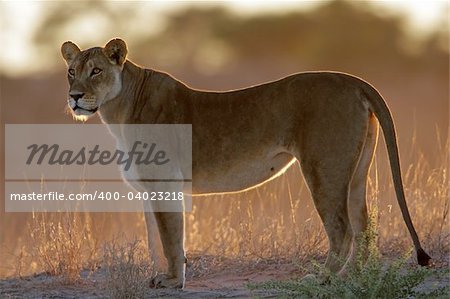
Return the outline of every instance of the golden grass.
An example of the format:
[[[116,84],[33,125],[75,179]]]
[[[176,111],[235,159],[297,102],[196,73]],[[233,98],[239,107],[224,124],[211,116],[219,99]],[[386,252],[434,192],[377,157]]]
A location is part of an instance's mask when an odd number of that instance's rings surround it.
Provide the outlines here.
[[[54,214],[46,213],[33,213],[33,217],[32,222],[29,228],[31,239],[31,257],[37,264],[37,268],[51,275],[60,276],[67,282],[73,282],[79,279],[80,271],[87,268],[93,270],[97,267],[98,260],[98,248],[97,239],[91,233],[88,217],[83,217],[79,214],[75,213],[58,213]]]
[[[115,240],[107,243],[104,248],[104,263],[106,271],[106,288],[111,298],[144,298],[146,290],[148,290],[150,281],[152,274],[152,266],[149,260],[146,245],[141,241],[135,239],[124,244],[120,244]]]
[[[192,212],[186,214],[186,247],[189,255],[217,257],[242,260],[261,259],[290,259],[299,262],[325,256],[327,249],[326,236],[302,178],[298,164],[294,164],[284,175],[258,188],[237,194],[194,198]],[[145,240],[143,215],[130,213],[127,217],[105,213],[88,214],[76,213],[35,213],[30,225],[31,242],[22,246],[33,253],[24,257],[21,250],[17,252],[16,274],[42,270],[54,275],[61,275],[70,280],[77,279],[80,270],[87,267],[94,268],[100,256],[99,245],[106,235],[116,235],[120,231]],[[450,234],[449,211],[449,144],[441,145],[432,165],[421,153],[411,150],[413,164],[403,168],[406,195],[410,212],[424,247],[435,259],[443,260],[448,264]],[[368,206],[378,208],[379,238],[378,244],[382,253],[400,256],[411,248],[412,244],[399,210],[392,183],[384,149],[377,156],[372,166],[368,182]],[[123,260],[126,256],[120,254],[128,251],[118,246],[109,249],[109,259]],[[202,264],[204,259],[197,259],[196,269],[200,271],[209,267]],[[214,266],[223,259],[211,258]]]

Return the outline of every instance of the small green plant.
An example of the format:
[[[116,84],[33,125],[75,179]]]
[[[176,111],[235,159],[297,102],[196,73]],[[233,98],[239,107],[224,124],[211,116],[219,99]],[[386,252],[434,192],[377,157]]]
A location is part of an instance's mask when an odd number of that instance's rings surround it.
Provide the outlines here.
[[[376,245],[377,241],[376,225],[377,213],[376,209],[372,209],[367,230],[358,241],[356,263],[349,268],[347,274],[343,276],[332,274],[323,266],[313,262],[316,274],[320,279],[313,278],[285,281],[271,281],[260,284],[249,285],[249,289],[262,289],[275,291],[284,297],[303,298],[416,298],[440,298],[450,295],[449,287],[435,287],[430,291],[421,290],[420,285],[430,279],[448,276],[450,272],[448,269],[435,270],[413,266],[408,267],[407,262],[412,252],[386,266],[382,261]]]

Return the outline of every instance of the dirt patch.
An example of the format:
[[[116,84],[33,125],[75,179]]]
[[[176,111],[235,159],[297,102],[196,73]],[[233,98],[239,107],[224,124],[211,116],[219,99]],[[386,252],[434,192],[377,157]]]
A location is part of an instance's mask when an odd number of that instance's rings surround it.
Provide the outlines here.
[[[287,259],[262,260],[246,261],[219,258],[212,256],[191,257],[187,273],[186,289],[181,290],[148,289],[145,294],[145,298],[251,298],[255,297],[266,298],[276,298],[279,294],[274,290],[262,290],[254,291],[247,288],[247,283],[256,283],[274,280],[286,280],[301,277],[305,274],[295,261]],[[82,271],[80,280],[70,284],[66,283],[60,278],[43,273],[21,278],[12,278],[0,280],[0,298],[109,298],[108,291],[105,287],[106,271],[101,268],[94,272],[88,271]],[[420,290],[427,293],[439,287],[450,285],[450,277],[430,277],[419,286]]]
[[[200,258],[193,258],[190,266],[187,271],[186,289],[182,290],[147,289],[146,298],[174,297],[191,298],[243,298],[256,297],[269,298],[275,296],[276,292],[264,291],[251,291],[245,286],[249,283],[254,283],[277,279],[278,280],[293,278],[301,273],[291,261],[257,261],[252,263],[235,260],[222,260],[218,266],[217,258],[202,257],[202,262],[204,266],[203,270],[192,271],[193,267],[200,265]],[[105,288],[106,271],[102,268],[94,272],[82,271],[80,281],[69,284],[65,283],[61,278],[48,275],[44,273],[20,278],[12,278],[0,280],[0,297],[5,298],[108,298],[108,292]]]

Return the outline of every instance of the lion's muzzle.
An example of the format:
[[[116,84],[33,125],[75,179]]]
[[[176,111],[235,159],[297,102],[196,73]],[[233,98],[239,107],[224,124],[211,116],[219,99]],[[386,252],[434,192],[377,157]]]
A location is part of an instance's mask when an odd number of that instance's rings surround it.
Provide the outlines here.
[[[93,98],[83,97],[86,95],[83,93],[71,93],[69,94],[70,98],[68,100],[68,104],[75,114],[80,115],[86,115],[93,114],[98,110],[98,106],[95,98]]]

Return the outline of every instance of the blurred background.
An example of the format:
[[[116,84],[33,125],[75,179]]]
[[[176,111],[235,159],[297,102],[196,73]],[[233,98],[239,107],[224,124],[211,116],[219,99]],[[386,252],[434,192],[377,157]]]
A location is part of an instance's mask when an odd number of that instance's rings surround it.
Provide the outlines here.
[[[128,43],[129,59],[140,65],[165,71],[195,88],[213,90],[230,90],[277,79],[295,72],[329,70],[345,72],[361,77],[375,86],[385,98],[392,111],[397,127],[402,165],[410,207],[420,234],[442,252],[443,238],[448,241],[448,200],[449,58],[449,1],[300,1],[146,2],[66,1],[34,2],[0,2],[0,96],[2,124],[28,123],[75,123],[71,116],[65,113],[67,93],[66,68],[60,54],[60,45],[69,39],[83,48],[102,46],[111,38],[120,37]],[[248,256],[266,256],[300,254],[305,243],[326,249],[326,241],[297,165],[293,165],[286,174],[265,186],[237,195],[212,196],[194,199],[194,212],[187,216],[187,248],[192,252]],[[391,249],[398,242],[410,246],[391,186],[384,143],[380,140],[375,167],[371,171],[369,202],[379,204],[381,245]],[[17,274],[17,256],[29,253],[32,240],[30,233],[34,218],[29,213],[4,213],[4,187],[2,183],[0,190],[0,261],[0,276]],[[142,214],[97,214],[89,218],[98,243],[120,233],[146,238]],[[0,180],[4,178],[3,144],[0,148]],[[24,272],[38,271],[40,266],[31,260]],[[96,116],[88,123],[100,123]],[[2,129],[0,143],[5,139]],[[48,222],[55,215],[48,214]]]

